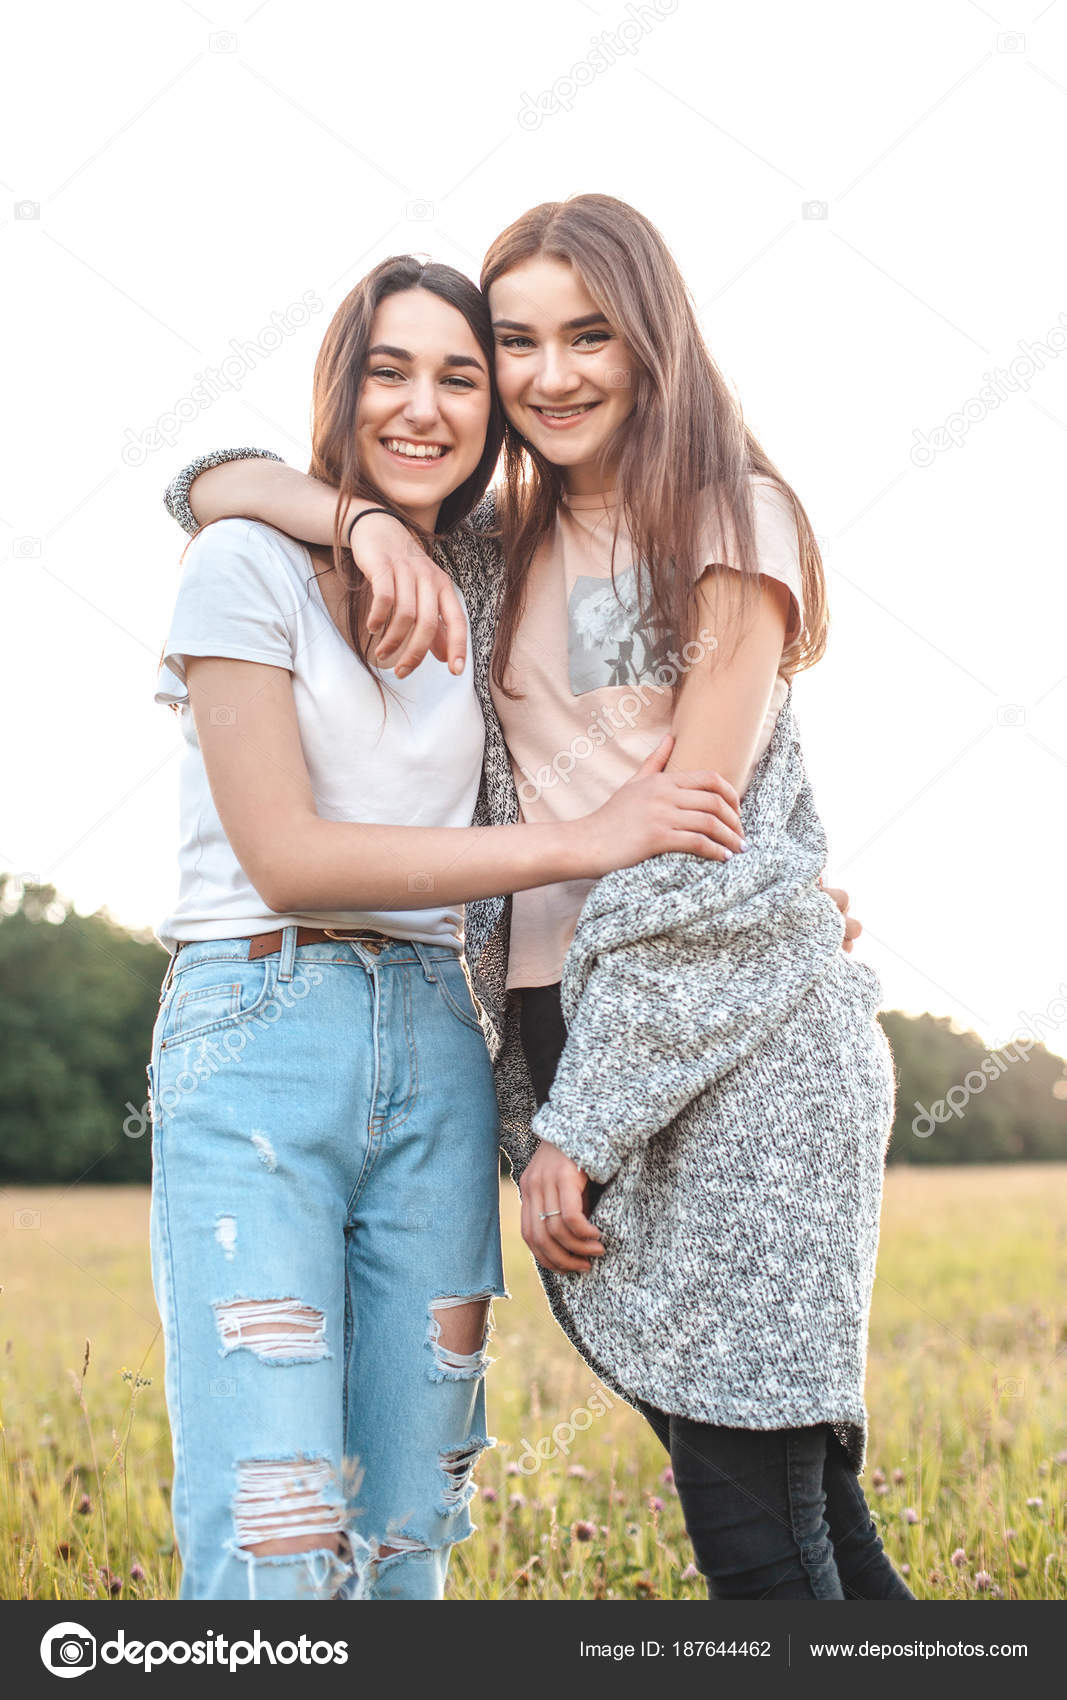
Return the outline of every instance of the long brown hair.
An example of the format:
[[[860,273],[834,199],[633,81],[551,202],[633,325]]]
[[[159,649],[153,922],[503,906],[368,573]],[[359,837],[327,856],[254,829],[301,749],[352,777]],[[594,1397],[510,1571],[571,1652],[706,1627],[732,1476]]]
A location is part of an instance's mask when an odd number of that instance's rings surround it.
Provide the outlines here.
[[[635,357],[632,412],[604,448],[605,465],[617,462],[621,517],[651,589],[647,612],[656,628],[683,644],[694,635],[696,567],[701,541],[711,511],[715,512],[727,564],[741,568],[741,593],[733,621],[716,628],[721,656],[726,627],[738,632],[755,596],[756,557],[751,477],[768,477],[789,501],[796,518],[805,621],[784,652],[781,670],[790,675],[816,662],[824,652],[828,621],[823,566],[811,524],[798,498],[745,423],[741,408],[703,340],[690,294],[668,247],[655,227],[631,206],[608,195],[585,194],[530,209],[493,241],[482,266],[481,285],[486,297],[493,282],[526,261],[543,255],[569,263]],[[506,695],[519,695],[505,684],[505,673],[524,602],[526,576],[535,551],[551,529],[563,490],[561,475],[508,421],[505,426],[503,480],[497,504],[506,565],[492,672],[494,682]]]
[[[344,591],[342,610],[348,639],[365,665],[369,666],[359,635],[360,617],[370,598],[369,585],[355,567],[351,553],[342,545],[341,524],[349,500],[356,496],[395,511],[393,505],[360,465],[357,446],[356,421],[375,312],[385,298],[407,290],[426,289],[457,310],[468,324],[485,358],[491,389],[491,404],[484,451],[474,472],[442,502],[435,538],[446,539],[464,520],[485,493],[499,457],[503,431],[503,416],[495,387],[493,335],[486,300],[472,281],[450,266],[405,255],[384,259],[356,284],[334,314],[319,351],[314,372],[312,407],[312,455],[308,474],[338,488],[333,543],[333,563]],[[402,513],[396,514],[429,553],[435,542]]]

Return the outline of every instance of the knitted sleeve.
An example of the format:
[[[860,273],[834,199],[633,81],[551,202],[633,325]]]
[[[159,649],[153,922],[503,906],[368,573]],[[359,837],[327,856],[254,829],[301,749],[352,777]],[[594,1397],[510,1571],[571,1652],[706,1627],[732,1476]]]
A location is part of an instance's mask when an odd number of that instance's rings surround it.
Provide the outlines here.
[[[486,536],[497,536],[497,515],[496,492],[492,486],[473,510],[470,517],[471,525],[475,531]]]
[[[242,447],[214,451],[195,457],[172,479],[164,494],[164,503],[172,517],[191,535],[195,535],[199,526],[189,503],[189,493],[193,483],[200,473],[230,461],[251,458],[267,458],[282,462],[282,457],[270,451],[253,447]]]
[[[581,921],[565,969],[563,997],[569,1035],[548,1100],[533,1119],[533,1133],[564,1151],[596,1181],[610,1180],[637,1144],[654,1136],[769,1037],[840,949],[843,925],[832,899],[817,887],[820,855],[754,847],[725,866],[688,855],[666,855],[605,877],[586,901],[611,902],[611,890],[624,895],[621,925],[607,930],[595,912]],[[616,935],[631,930],[642,934],[627,940]]]

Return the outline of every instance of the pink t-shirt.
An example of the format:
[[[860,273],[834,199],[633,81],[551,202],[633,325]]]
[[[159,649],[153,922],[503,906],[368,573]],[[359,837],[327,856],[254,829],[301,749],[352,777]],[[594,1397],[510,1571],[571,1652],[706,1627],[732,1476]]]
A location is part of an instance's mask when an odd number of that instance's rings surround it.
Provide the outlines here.
[[[656,638],[641,615],[637,570],[622,531],[615,548],[615,588],[611,581],[611,557],[616,508],[612,497],[564,498],[552,530],[530,564],[525,608],[510,656],[508,683],[525,694],[517,701],[490,687],[509,750],[523,819],[530,822],[569,820],[591,813],[629,780],[670,728],[673,710],[671,683],[701,658],[691,646],[683,659],[672,645]],[[584,900],[595,881],[583,878],[514,893],[507,986],[540,986],[558,982]],[[794,607],[786,642],[793,640],[802,620],[802,585],[796,524],[791,504],[770,480],[753,480],[756,552],[761,573],[780,579],[792,592]],[[788,684],[779,674],[746,783],[768,745]],[[699,572],[725,555],[713,517],[706,531]]]

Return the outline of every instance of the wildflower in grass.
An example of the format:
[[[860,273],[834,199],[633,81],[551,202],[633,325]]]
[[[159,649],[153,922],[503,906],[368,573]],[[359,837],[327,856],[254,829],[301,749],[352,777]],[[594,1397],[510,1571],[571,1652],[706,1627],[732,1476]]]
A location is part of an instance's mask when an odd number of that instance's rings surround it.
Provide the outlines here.
[[[92,1502],[88,1494],[83,1494],[79,1500],[76,1509],[78,1514],[85,1515],[89,1514],[92,1509]]]
[[[1067,1450],[1060,1450],[1054,1456],[1054,1460],[1057,1465],[1067,1465]]]
[[[701,1575],[694,1563],[690,1562],[681,1573],[680,1580],[684,1582],[697,1581],[701,1580]]]
[[[144,1581],[146,1573],[144,1569],[140,1563],[136,1561],[131,1565],[130,1572],[130,1580],[136,1582]]]
[[[989,1591],[993,1586],[993,1578],[989,1572],[982,1570],[976,1573],[974,1579],[974,1584],[976,1588],[982,1591]]]
[[[649,1509],[654,1513],[659,1513],[663,1511],[665,1507],[663,1500],[656,1496],[649,1496]]]
[[[673,1470],[669,1465],[662,1470],[660,1477],[661,1483],[668,1486],[674,1486],[675,1479]]]
[[[872,1482],[876,1487],[885,1483],[886,1479],[884,1472],[879,1468],[875,1468],[872,1472],[871,1478]]]
[[[906,1576],[910,1575],[911,1566],[906,1562],[899,1566],[900,1575]]]
[[[572,1533],[575,1540],[582,1542],[592,1541],[597,1533],[597,1526],[589,1520],[579,1520],[572,1525]]]
[[[900,1485],[904,1483],[905,1479],[905,1472],[899,1467],[893,1470],[892,1479],[895,1484]]]
[[[105,1567],[99,1567],[97,1573],[100,1581],[104,1588],[113,1596],[120,1594],[123,1586],[121,1578]]]
[[[902,1514],[905,1522],[911,1525],[917,1524],[920,1520],[917,1511],[911,1507],[905,1507]]]
[[[883,1480],[883,1482],[875,1484],[875,1493],[881,1496],[887,1494],[889,1490],[887,1485]]]
[[[1010,1541],[1016,1537],[1017,1531],[1012,1527],[1006,1527],[1003,1532],[1003,1536],[1006,1541]]]
[[[951,1553],[951,1563],[958,1569],[966,1565],[968,1561],[966,1551],[962,1547],[958,1547]]]
[[[1041,1508],[1043,1505],[1043,1500],[1041,1496],[1036,1496],[1027,1499],[1026,1503],[1028,1508]]]
[[[590,1472],[583,1466],[579,1464],[573,1464],[568,1467],[567,1473],[568,1477],[583,1480],[588,1479]]]
[[[495,1503],[498,1498],[497,1490],[490,1486],[486,1486],[480,1489],[482,1500],[487,1503]]]
[[[525,1507],[527,1502],[525,1496],[520,1493],[512,1493],[510,1497],[509,1503],[512,1508],[517,1510]]]

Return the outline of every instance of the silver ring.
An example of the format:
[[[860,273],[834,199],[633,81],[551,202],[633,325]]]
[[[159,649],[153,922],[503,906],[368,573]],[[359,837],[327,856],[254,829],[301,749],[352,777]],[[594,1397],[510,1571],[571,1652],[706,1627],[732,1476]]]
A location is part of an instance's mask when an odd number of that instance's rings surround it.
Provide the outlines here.
[[[553,1216],[561,1215],[562,1211],[558,1209],[547,1212],[539,1213],[539,1219],[543,1221]]]

